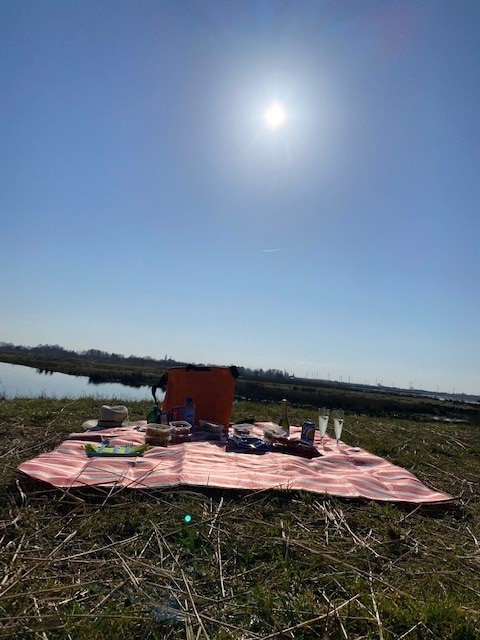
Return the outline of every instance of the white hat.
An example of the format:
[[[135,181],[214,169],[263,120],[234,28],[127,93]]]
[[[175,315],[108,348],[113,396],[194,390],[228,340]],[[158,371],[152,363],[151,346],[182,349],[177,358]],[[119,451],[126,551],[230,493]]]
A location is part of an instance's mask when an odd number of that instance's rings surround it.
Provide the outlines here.
[[[100,418],[97,420],[89,420],[83,423],[82,428],[85,430],[97,430],[125,426],[129,424],[127,407],[120,405],[111,407],[104,404],[100,409]]]

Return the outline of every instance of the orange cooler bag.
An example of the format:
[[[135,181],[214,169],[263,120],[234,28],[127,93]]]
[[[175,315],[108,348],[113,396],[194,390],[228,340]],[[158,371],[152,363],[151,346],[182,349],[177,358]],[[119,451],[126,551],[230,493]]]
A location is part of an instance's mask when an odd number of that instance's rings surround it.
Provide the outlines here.
[[[160,387],[165,393],[162,409],[170,411],[176,406],[184,406],[186,398],[191,396],[195,405],[195,421],[205,420],[219,424],[226,425],[230,422],[235,389],[236,379],[239,375],[236,367],[209,367],[189,365],[185,367],[170,367],[157,385],[152,386],[152,393],[156,402],[156,390]]]

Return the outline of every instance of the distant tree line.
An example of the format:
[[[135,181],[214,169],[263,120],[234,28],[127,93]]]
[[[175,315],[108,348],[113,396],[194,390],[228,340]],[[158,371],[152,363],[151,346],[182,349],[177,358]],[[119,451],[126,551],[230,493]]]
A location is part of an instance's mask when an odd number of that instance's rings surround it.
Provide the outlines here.
[[[435,399],[424,392],[418,393],[376,388],[346,383],[297,378],[277,369],[255,369],[237,366],[240,376],[236,385],[236,399],[266,402],[277,402],[282,398],[287,398],[294,405],[313,408],[323,406],[343,408],[347,411],[375,415],[427,415],[446,416],[480,422],[480,397],[459,394],[454,398]],[[191,364],[206,366],[201,363],[186,363],[167,356],[159,360],[149,357],[129,356],[92,349],[78,352],[55,345],[39,345],[35,347],[18,346],[0,341],[0,361],[37,367],[38,371],[51,372],[56,371],[73,375],[85,375],[93,383],[116,382],[135,387],[157,384],[160,374],[170,367]]]
[[[190,363],[179,361],[167,355],[162,359],[157,359],[132,355],[128,356],[116,353],[111,353],[97,349],[91,349],[79,351],[68,350],[58,345],[41,344],[34,347],[15,345],[11,343],[0,342],[0,350],[7,353],[26,354],[43,358],[77,360],[84,360],[107,363],[149,367],[156,367],[160,369],[165,369],[176,366],[183,366],[190,364],[205,366],[205,363]],[[288,372],[275,369],[254,369],[247,367],[237,366],[240,376],[246,379],[259,380],[270,382],[281,382],[293,378]]]
[[[96,349],[91,349],[79,351],[68,350],[58,345],[41,344],[34,347],[15,345],[11,343],[0,342],[0,350],[8,353],[27,354],[42,357],[75,360],[87,360],[96,362],[115,363],[123,363],[131,365],[144,365],[151,366],[153,365],[163,367],[179,366],[186,363],[182,363],[166,356],[164,360],[157,360],[151,357],[144,357],[131,355],[127,357],[122,354],[108,352]]]

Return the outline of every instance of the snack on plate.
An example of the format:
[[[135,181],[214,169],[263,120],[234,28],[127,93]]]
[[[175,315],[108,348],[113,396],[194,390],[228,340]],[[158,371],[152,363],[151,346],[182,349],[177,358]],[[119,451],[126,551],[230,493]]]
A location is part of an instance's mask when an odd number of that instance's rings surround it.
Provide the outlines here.
[[[144,452],[149,449],[147,444],[131,445],[118,445],[110,446],[109,441],[107,440],[99,445],[93,445],[89,443],[85,445],[85,449],[87,457],[98,457],[102,456],[109,457],[127,456],[128,457],[143,456]]]

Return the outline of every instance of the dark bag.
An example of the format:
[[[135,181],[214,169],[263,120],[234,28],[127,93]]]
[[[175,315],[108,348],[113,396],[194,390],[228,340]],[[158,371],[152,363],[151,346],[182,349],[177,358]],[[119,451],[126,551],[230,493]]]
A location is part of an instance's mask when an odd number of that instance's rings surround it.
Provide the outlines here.
[[[195,421],[204,420],[218,424],[227,425],[231,419],[236,380],[239,375],[236,366],[226,367],[213,367],[189,365],[183,367],[173,367],[168,369],[157,385],[152,386],[152,392],[155,402],[157,402],[156,392],[159,387],[165,392],[165,398],[162,405],[162,409],[171,412],[174,407],[183,406],[187,397],[192,397],[195,405]]]

